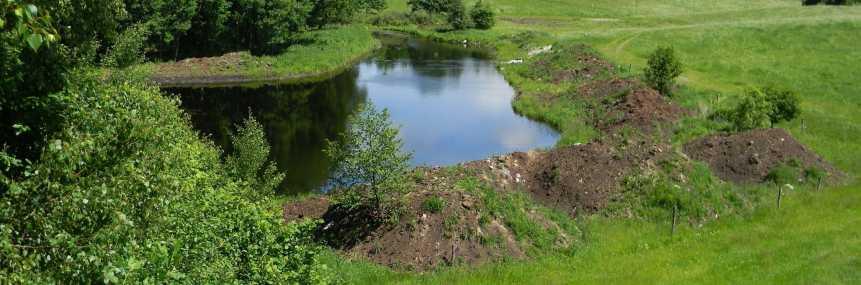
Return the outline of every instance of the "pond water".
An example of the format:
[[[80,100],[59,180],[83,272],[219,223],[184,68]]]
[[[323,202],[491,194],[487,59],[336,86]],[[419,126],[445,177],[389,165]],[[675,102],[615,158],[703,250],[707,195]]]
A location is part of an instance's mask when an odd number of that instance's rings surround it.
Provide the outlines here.
[[[326,139],[333,139],[347,128],[347,119],[363,104],[370,102],[379,109],[389,109],[393,123],[399,127],[405,150],[414,152],[412,165],[445,166],[507,153],[554,146],[559,135],[550,127],[515,114],[510,104],[515,93],[484,52],[394,35],[380,35],[385,47],[375,55],[332,79],[314,84],[271,86],[256,88],[233,87],[225,88],[188,88],[167,90],[180,96],[183,106],[190,114],[195,127],[229,152],[229,134],[250,112],[263,124],[272,148],[272,157],[288,175],[282,189],[291,194],[318,190],[328,180],[330,163],[322,151]]]

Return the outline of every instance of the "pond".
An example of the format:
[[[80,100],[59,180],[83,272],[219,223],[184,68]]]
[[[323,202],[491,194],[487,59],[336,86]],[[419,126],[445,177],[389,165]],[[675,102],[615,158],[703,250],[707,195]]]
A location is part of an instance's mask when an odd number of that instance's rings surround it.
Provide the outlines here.
[[[272,148],[272,158],[287,175],[282,191],[293,194],[318,190],[328,180],[330,164],[322,150],[327,139],[333,139],[347,128],[349,117],[363,104],[370,102],[379,109],[388,109],[393,123],[399,127],[405,151],[413,152],[413,166],[445,166],[511,152],[550,147],[558,140],[559,134],[548,126],[517,115],[510,106],[515,92],[498,71],[485,52],[396,35],[380,35],[384,48],[358,65],[331,79],[319,83],[262,87],[194,88],[170,89],[169,92],[179,95],[195,127],[229,152],[230,132],[250,114],[263,124]]]

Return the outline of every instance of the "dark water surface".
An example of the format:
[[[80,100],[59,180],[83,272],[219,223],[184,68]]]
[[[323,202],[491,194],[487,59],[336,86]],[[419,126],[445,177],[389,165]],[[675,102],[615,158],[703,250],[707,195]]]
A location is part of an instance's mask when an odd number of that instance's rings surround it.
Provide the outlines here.
[[[347,127],[347,120],[364,102],[372,102],[378,109],[389,108],[393,123],[400,126],[405,151],[414,151],[413,165],[448,165],[485,158],[492,155],[553,146],[558,138],[558,133],[546,125],[529,120],[514,113],[510,104],[515,93],[485,54],[480,51],[396,36],[381,36],[385,46],[379,53],[340,75],[321,83],[257,88],[189,88],[168,90],[181,96],[183,106],[191,115],[194,126],[229,152],[229,133],[251,112],[264,126],[272,148],[272,157],[287,174],[283,190],[287,193],[302,193],[318,189],[327,181],[330,164],[322,151],[325,140],[334,138]]]

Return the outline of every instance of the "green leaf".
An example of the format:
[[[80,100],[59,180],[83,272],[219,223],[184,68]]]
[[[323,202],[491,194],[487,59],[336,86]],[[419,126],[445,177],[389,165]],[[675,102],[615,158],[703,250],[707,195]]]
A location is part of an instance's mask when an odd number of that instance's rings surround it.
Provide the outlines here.
[[[2,19],[0,19],[0,29],[2,29],[5,25],[5,21]]]
[[[36,17],[38,13],[38,7],[32,4],[28,4],[27,6],[26,4],[26,11],[30,17]]]
[[[27,42],[31,49],[35,50],[36,51],[40,48],[43,42],[43,38],[41,34],[31,34],[31,35],[27,37]]]

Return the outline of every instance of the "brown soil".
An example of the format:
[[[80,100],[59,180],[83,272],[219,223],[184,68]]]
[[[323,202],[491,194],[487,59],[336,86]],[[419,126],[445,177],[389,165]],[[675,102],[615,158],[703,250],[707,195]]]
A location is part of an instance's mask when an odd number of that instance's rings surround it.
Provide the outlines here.
[[[397,224],[379,223],[369,211],[355,210],[345,210],[330,206],[326,199],[320,198],[290,203],[284,207],[284,215],[287,222],[305,218],[316,218],[324,221],[318,231],[321,240],[349,257],[365,260],[398,269],[425,271],[444,265],[465,264],[476,265],[508,258],[520,259],[527,256],[511,231],[498,219],[479,220],[485,205],[479,197],[456,188],[454,182],[466,176],[446,173],[441,168],[415,170],[424,172],[423,178],[417,182],[418,189],[407,196],[406,209]],[[424,201],[435,196],[445,201],[444,210],[434,213],[423,208]],[[545,222],[546,227],[559,227],[551,222]]]
[[[764,129],[735,134],[722,134],[710,136],[693,141],[684,146],[684,152],[693,159],[707,162],[718,177],[724,180],[739,183],[759,183],[764,181],[766,177],[773,168],[794,159],[800,163],[804,168],[815,167],[828,172],[833,179],[838,179],[844,175],[836,169],[796,140],[783,129]]]
[[[283,218],[288,222],[305,219],[306,218],[316,219],[322,217],[328,210],[330,203],[326,197],[315,197],[306,199],[299,202],[287,203],[283,208]]]
[[[593,101],[592,120],[596,128],[606,133],[615,133],[625,128],[632,128],[644,133],[650,133],[657,125],[674,122],[691,113],[642,83],[633,79],[612,78],[614,79],[594,81],[580,86],[576,92],[577,96]]]
[[[631,141],[615,144],[598,141],[587,144],[560,148],[544,152],[516,153],[491,159],[467,163],[467,167],[485,170],[483,178],[501,189],[527,190],[537,202],[548,207],[554,208],[574,216],[594,213],[604,208],[611,199],[620,189],[620,180],[629,174],[632,170],[652,166],[659,160],[667,156],[668,146],[651,144],[642,139],[636,142]]]

